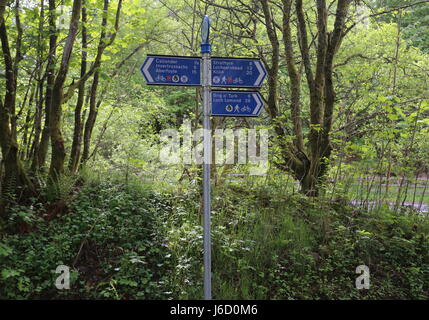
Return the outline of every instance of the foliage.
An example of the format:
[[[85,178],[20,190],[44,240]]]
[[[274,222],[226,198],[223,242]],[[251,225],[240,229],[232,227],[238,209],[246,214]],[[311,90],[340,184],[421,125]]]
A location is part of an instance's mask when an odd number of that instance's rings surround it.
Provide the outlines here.
[[[410,211],[396,212],[385,210],[367,212],[352,208],[340,202],[316,201],[310,202],[303,196],[291,196],[281,190],[262,184],[255,185],[251,191],[233,184],[215,189],[213,205],[213,294],[216,299],[426,299],[429,295],[429,221]],[[69,209],[49,222],[39,221],[33,223],[33,232],[5,236],[0,245],[1,263],[0,297],[24,299],[32,298],[137,299],[199,299],[202,294],[202,230],[199,209],[199,195],[192,188],[180,194],[154,192],[150,186],[143,187],[135,182],[126,185],[113,181],[106,181],[101,183],[93,182],[75,191],[77,197],[68,205]],[[67,264],[71,270],[71,290],[57,290],[54,285],[56,265]],[[371,286],[369,290],[355,289],[356,267],[364,263],[370,268]]]
[[[291,39],[284,42],[283,2],[252,0],[175,1],[123,0],[116,40],[105,49],[95,73],[85,83],[82,110],[78,110],[78,87],[61,104],[58,116],[65,156],[65,166],[74,153],[78,159],[76,170],[64,170],[53,189],[47,176],[53,148],[48,142],[42,163],[36,162],[51,111],[46,105],[49,98],[48,57],[54,58],[53,71],[57,75],[68,34],[71,8],[80,0],[52,1],[32,1],[10,1],[0,8],[4,23],[1,48],[0,79],[0,299],[200,299],[202,295],[202,240],[201,167],[197,165],[166,165],[159,160],[160,134],[164,129],[179,129],[185,119],[192,121],[192,130],[199,128],[201,120],[200,88],[145,86],[139,67],[147,54],[199,56],[200,19],[206,13],[212,20],[211,41],[214,56],[259,57],[268,67],[273,63],[274,51],[269,36],[262,4],[267,3],[278,39],[279,58],[278,77],[274,84],[266,80],[260,91],[263,97],[274,96],[276,118],[267,106],[258,118],[212,118],[212,128],[270,128],[269,154],[270,172],[266,177],[242,177],[247,165],[225,165],[213,167],[213,293],[215,299],[429,299],[429,222],[425,209],[429,203],[429,81],[428,3],[397,10],[392,8],[412,4],[412,0],[354,1],[346,20],[344,37],[333,61],[332,73],[335,96],[329,145],[333,152],[320,162],[328,165],[326,176],[320,179],[320,197],[306,198],[300,195],[299,180],[285,170],[284,151],[297,140],[291,111],[292,93],[284,43],[291,43],[297,71],[304,152],[309,150],[309,132],[323,134],[323,125],[311,123],[311,96],[303,63],[294,0],[290,19]],[[62,92],[68,92],[81,77],[83,52],[87,52],[87,71],[95,62],[103,29],[109,38],[115,31],[115,9],[120,0],[84,0],[88,22],[79,24]],[[316,1],[303,0],[309,48],[310,69],[316,69],[318,41]],[[81,155],[71,149],[74,139],[90,122],[91,98],[96,119],[89,131],[90,141],[80,141],[81,147],[88,146],[88,160],[80,161]],[[362,263],[370,267],[371,290],[355,289],[356,267]],[[55,289],[56,267],[63,264],[71,269],[71,290]],[[8,91],[7,53],[6,32],[11,56],[16,64],[16,88]],[[327,33],[332,40],[333,20],[338,1],[329,2]],[[49,25],[49,3],[56,5],[56,28]],[[48,54],[53,29],[57,29],[56,54]],[[107,26],[102,29],[103,4],[108,2]],[[33,192],[26,191],[25,184],[34,184]],[[85,28],[87,33],[87,49],[83,50]],[[8,170],[10,161],[15,162],[16,171]],[[362,14],[374,17],[359,22]],[[60,18],[66,18],[65,26],[59,24]],[[235,181],[231,174],[242,174]],[[75,119],[81,119],[80,129]]]
[[[165,265],[169,264],[162,246],[162,234],[156,233],[156,214],[162,214],[170,208],[161,197],[141,187],[127,186],[118,183],[106,182],[99,185],[88,185],[76,192],[77,199],[70,203],[60,216],[50,218],[51,212],[41,210],[36,214],[43,219],[32,226],[32,232],[8,236],[2,240],[2,257],[0,265],[2,273],[0,297],[24,299],[29,298],[109,298],[113,299],[126,298],[161,298],[166,296],[161,289],[162,278],[165,274]],[[58,292],[54,285],[54,280],[59,276],[54,273],[57,266],[63,264],[69,266],[72,271],[71,280],[71,291]]]

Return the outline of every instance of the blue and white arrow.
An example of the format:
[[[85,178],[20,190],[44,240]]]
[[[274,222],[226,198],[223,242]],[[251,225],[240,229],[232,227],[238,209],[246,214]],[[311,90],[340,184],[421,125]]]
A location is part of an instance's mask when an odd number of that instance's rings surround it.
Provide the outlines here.
[[[211,115],[214,116],[243,117],[257,117],[260,113],[264,104],[261,96],[258,92],[250,91],[212,91],[211,96],[212,106],[212,110]]]
[[[147,83],[147,84],[158,85],[190,86],[197,86],[201,85],[201,73],[200,69],[201,59],[198,57],[187,57],[165,56],[148,56],[144,62],[140,69]]]
[[[260,88],[267,75],[267,72],[260,60],[256,59],[224,58],[212,58],[212,86],[217,87],[237,87]]]

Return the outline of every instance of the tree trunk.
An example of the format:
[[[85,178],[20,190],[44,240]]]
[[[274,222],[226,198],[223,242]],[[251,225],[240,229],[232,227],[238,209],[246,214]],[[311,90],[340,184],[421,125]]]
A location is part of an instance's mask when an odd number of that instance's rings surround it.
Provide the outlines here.
[[[49,0],[49,29],[50,33],[49,40],[49,52],[46,69],[46,80],[45,107],[45,118],[44,125],[40,142],[34,152],[32,166],[32,171],[36,172],[44,168],[50,140],[50,120],[52,97],[52,92],[55,80],[55,68],[57,40],[57,34],[55,20],[55,0]]]
[[[16,95],[18,68],[18,63],[21,58],[20,53],[20,40],[18,39],[16,43],[16,56],[13,60],[10,50],[7,31],[4,19],[5,5],[0,5],[0,36],[6,76],[6,84],[4,102],[0,100],[0,144],[5,171],[1,184],[0,205],[0,213],[6,213],[10,204],[19,199],[21,195],[27,195],[35,193],[34,187],[22,168],[18,153],[19,149],[16,137],[16,130],[14,124],[16,99]],[[19,1],[17,1],[15,9],[16,11],[16,18],[17,30],[21,30],[19,18]],[[0,221],[4,217],[0,215]]]
[[[300,192],[305,195],[311,197],[315,197],[319,195],[319,190],[317,182],[317,177],[316,177],[310,173],[310,169],[300,182],[300,186],[301,188]]]
[[[96,119],[97,113],[96,101],[97,91],[99,80],[99,71],[95,72],[93,82],[91,87],[90,100],[90,105],[89,112],[87,120],[85,124],[84,139],[84,147],[82,157],[82,163],[85,163],[89,158],[89,153],[92,133]]]
[[[281,150],[282,162],[277,165],[291,174],[299,181],[302,193],[308,196],[318,196],[322,183],[327,171],[332,150],[330,136],[335,98],[332,75],[334,58],[343,38],[346,33],[345,22],[351,0],[338,0],[337,4],[333,29],[329,32],[328,23],[328,11],[326,1],[320,0],[316,1],[317,12],[316,17],[317,32],[310,44],[307,33],[309,21],[305,14],[304,4],[302,0],[282,0],[282,11],[283,15],[282,26],[283,41],[285,53],[285,63],[288,69],[290,93],[290,111],[292,123],[292,141],[287,143],[287,124],[279,121],[280,112],[276,95],[278,83],[277,79],[278,75],[279,46],[276,31],[280,27],[275,23],[269,0],[259,0],[264,14],[266,31],[272,50],[272,65],[269,69],[268,86],[268,111],[273,123]],[[304,71],[308,89],[309,106],[310,112],[308,141],[304,146],[304,141],[301,116],[301,70]],[[296,62],[293,47],[294,41],[291,32],[291,22],[292,2],[295,2],[295,9],[297,28],[297,40],[300,56]],[[312,63],[310,49],[314,43],[316,60],[314,67]],[[300,61],[302,68],[296,68],[297,61]]]
[[[74,0],[73,5],[72,14],[68,36],[65,44],[60,67],[56,77],[52,94],[52,98],[50,120],[51,142],[52,152],[49,174],[50,186],[57,190],[59,180],[60,176],[63,172],[64,168],[65,153],[64,142],[61,130],[62,104],[63,102],[63,87],[68,72],[70,59],[78,28],[81,6],[81,0]]]
[[[79,85],[78,97],[75,110],[74,117],[74,130],[72,147],[70,157],[69,166],[69,170],[74,173],[77,170],[81,151],[82,137],[82,132],[83,128],[81,112],[84,101],[85,85],[86,81],[83,79]],[[87,62],[87,40],[86,29],[85,25],[87,18],[85,4],[84,0],[82,2],[82,48],[81,71],[81,78],[84,78],[86,72]]]

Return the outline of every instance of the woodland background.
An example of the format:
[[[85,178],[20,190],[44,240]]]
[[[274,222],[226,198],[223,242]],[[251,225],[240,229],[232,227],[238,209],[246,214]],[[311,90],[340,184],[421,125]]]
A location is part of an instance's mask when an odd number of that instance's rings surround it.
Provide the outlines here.
[[[188,118],[196,129],[201,126],[201,93],[199,88],[147,87],[139,70],[146,54],[200,56],[200,21],[205,14],[210,15],[213,56],[261,58],[269,73],[261,92],[267,103],[259,119],[212,118],[212,128],[262,128],[270,130],[269,170],[266,176],[249,176],[247,164],[213,166],[213,298],[223,299],[429,299],[428,173],[429,156],[429,2],[414,0],[70,0],[0,0],[0,58],[0,298],[7,299],[143,299],[202,298],[201,166],[194,165],[167,166],[159,161],[160,131],[181,126]],[[56,266],[68,265],[72,273],[71,289],[60,291],[54,287]],[[371,289],[355,289],[356,266],[366,264],[371,270]]]

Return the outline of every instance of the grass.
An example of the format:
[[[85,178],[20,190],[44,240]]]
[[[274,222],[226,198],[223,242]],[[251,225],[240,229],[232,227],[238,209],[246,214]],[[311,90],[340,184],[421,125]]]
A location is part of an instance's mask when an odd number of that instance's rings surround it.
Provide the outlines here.
[[[368,197],[369,200],[380,200],[380,196],[384,201],[390,201],[395,202],[399,194],[401,201],[410,202],[420,203],[420,202],[424,203],[429,204],[429,188],[423,193],[424,186],[418,187],[417,192],[414,191],[414,186],[410,185],[407,191],[405,185],[400,192],[399,186],[389,186],[388,192],[385,191],[385,186],[381,186],[381,194],[379,190],[381,185],[375,185],[369,190],[367,186],[361,187],[357,184],[353,184],[350,188],[348,194],[352,197],[356,199],[360,197],[364,198]]]
[[[277,183],[254,185],[251,191],[234,184],[215,191],[224,204],[229,197],[241,197],[240,207],[248,207],[247,214],[243,214],[243,208],[234,207],[241,218],[241,223],[225,220],[226,214],[221,215],[225,219],[213,220],[214,229],[228,230],[229,248],[215,243],[215,280],[217,284],[214,295],[219,299],[367,299],[377,299],[391,295],[397,298],[406,298],[413,294],[415,298],[427,298],[428,279],[423,275],[429,270],[428,257],[422,258],[416,252],[410,255],[405,263],[402,250],[414,251],[404,248],[413,242],[403,242],[405,238],[426,239],[429,232],[429,220],[407,212],[396,213],[390,210],[380,210],[376,212],[364,212],[342,203],[331,203],[326,199],[310,200],[297,194],[289,195],[286,188],[273,190],[269,188],[277,188]],[[372,280],[374,289],[369,292],[359,292],[354,286],[354,269],[361,264],[366,264],[377,271],[377,276]],[[412,289],[408,288],[410,283],[392,280],[391,276],[398,273],[407,278],[410,270],[419,270],[423,272],[411,279],[419,284]],[[240,238],[241,250],[231,248]],[[245,178],[240,185],[250,185]],[[236,228],[226,229],[232,223]],[[235,195],[231,195],[232,188]]]
[[[270,177],[245,177],[238,183],[226,183],[213,188],[212,201],[212,218],[213,298],[221,299],[429,299],[429,219],[409,211],[397,212],[385,209],[369,212],[349,206],[347,201],[332,201],[328,198],[310,199],[298,194],[292,194],[286,187],[287,177],[281,176],[274,179]],[[121,180],[90,179],[89,172],[86,181],[64,210],[48,223],[43,221],[44,213],[35,206],[25,214],[29,217],[39,217],[32,222],[33,231],[6,236],[0,240],[0,298],[95,299],[200,299],[202,295],[202,232],[200,193],[198,187],[185,182],[163,191],[150,185],[140,186],[137,179],[130,179],[127,185]],[[52,272],[58,264],[71,265],[72,275],[71,291],[57,291],[53,284],[55,276]],[[371,290],[355,289],[356,266],[366,264],[371,270]]]
[[[393,180],[392,178],[386,193],[385,179],[381,184],[378,177],[374,180],[369,176],[359,176],[352,179],[334,181],[327,179],[326,187],[322,192],[322,196],[335,198],[340,195],[345,198],[352,200],[372,201],[376,202],[380,201],[394,203],[397,201],[399,194],[400,203],[404,202],[405,204],[409,205],[413,203],[417,209],[420,204],[429,205],[429,184],[425,187],[426,181],[422,180],[418,181],[411,179],[407,188],[405,180],[401,189],[398,185],[400,182],[400,178]],[[272,185],[274,194],[299,194],[299,184],[286,174],[274,174],[267,177],[251,177],[241,178],[231,177],[228,181],[229,185],[236,186],[242,184],[253,186],[268,184]],[[417,181],[417,188],[414,187]]]

